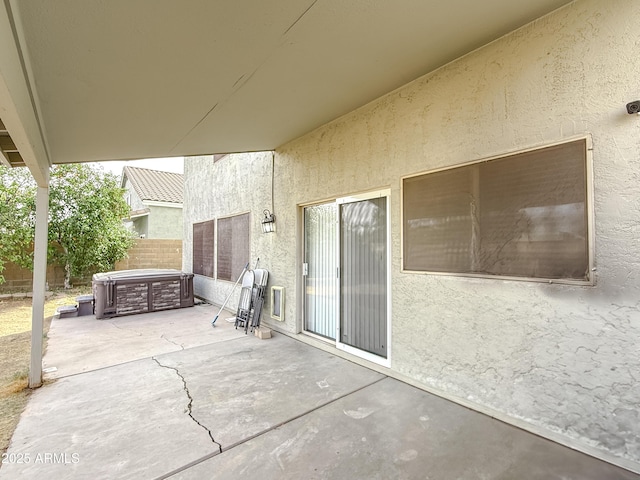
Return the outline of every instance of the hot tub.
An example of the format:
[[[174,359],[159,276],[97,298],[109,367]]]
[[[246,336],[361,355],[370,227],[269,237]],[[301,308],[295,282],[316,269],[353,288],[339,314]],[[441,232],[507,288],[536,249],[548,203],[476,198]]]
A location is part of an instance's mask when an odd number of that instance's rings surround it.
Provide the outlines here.
[[[193,274],[170,269],[138,269],[93,274],[92,284],[95,306],[95,317],[99,319],[171,309],[190,307],[194,306],[193,287]]]

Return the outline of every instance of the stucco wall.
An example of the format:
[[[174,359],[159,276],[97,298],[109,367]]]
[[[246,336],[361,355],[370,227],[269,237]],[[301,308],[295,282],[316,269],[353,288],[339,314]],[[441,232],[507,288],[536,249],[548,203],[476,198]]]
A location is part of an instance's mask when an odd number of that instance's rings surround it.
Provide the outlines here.
[[[299,300],[296,293],[300,226],[298,205],[380,188],[391,188],[392,262],[391,369],[443,394],[561,437],[585,450],[593,448],[616,457],[621,464],[640,470],[640,276],[640,117],[626,114],[625,103],[640,98],[640,65],[638,61],[640,2],[632,0],[580,0],[541,19],[277,150],[275,157],[275,209],[278,232],[272,236],[259,234],[259,218],[253,218],[252,252],[272,272],[272,283],[286,287],[286,321],[278,327],[290,332],[300,331]],[[596,286],[592,287],[401,273],[400,177],[587,134],[593,139]],[[185,162],[185,192],[199,191],[204,197],[188,207],[183,258],[185,266],[190,265],[190,224],[216,215],[250,211],[254,217],[270,206],[270,158],[256,154],[232,157],[225,164],[199,159]],[[196,292],[221,303],[229,289],[215,287],[214,282],[196,279]]]
[[[135,190],[131,181],[127,178],[125,182],[124,188],[125,188],[131,210],[140,210],[145,208],[145,206]]]
[[[262,212],[266,209],[272,210],[271,201],[272,152],[230,155],[217,162],[213,162],[213,156],[190,157],[185,158],[184,169],[185,193],[183,206],[185,219],[183,233],[183,270],[193,273],[193,223],[250,212],[250,258],[246,259],[254,269],[259,258],[259,268],[267,268],[270,272],[269,285],[280,285],[286,279],[287,269],[295,267],[295,249],[291,251],[284,251],[277,248],[277,238],[274,234],[266,235],[262,233],[261,226]],[[222,304],[233,288],[234,282],[213,279],[199,275],[194,276],[194,290],[196,295],[218,304]],[[236,307],[240,288],[236,288],[229,302],[230,307]],[[274,264],[287,266],[285,268],[271,269]],[[278,216],[277,228],[284,225]],[[265,318],[268,311],[268,305],[264,305]]]
[[[127,179],[124,186],[127,194],[131,211],[149,209],[149,216],[133,218],[133,227],[139,235],[144,235],[145,238],[168,239],[182,239],[183,229],[183,220],[182,207],[178,208],[170,206],[154,205],[140,199],[131,182]]]
[[[147,232],[147,238],[160,239],[182,239],[183,231],[183,217],[182,208],[159,206],[148,206],[150,210],[148,217]]]
[[[137,217],[132,220],[132,228],[136,231],[137,235],[143,238],[148,238],[148,214],[143,216]]]

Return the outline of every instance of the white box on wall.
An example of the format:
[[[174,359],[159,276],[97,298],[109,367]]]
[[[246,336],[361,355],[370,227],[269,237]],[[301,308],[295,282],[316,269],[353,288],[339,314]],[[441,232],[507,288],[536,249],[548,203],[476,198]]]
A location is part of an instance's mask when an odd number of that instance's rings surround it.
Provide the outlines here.
[[[279,321],[284,321],[284,287],[272,286],[271,289],[271,317]]]

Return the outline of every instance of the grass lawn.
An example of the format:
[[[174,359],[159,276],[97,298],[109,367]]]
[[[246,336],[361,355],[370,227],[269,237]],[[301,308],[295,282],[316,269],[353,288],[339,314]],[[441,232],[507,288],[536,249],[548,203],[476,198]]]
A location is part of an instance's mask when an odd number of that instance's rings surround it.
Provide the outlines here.
[[[31,298],[0,299],[0,454],[6,451],[20,416],[26,405],[31,390],[27,388],[30,359],[31,329]],[[90,292],[90,287],[57,292],[48,297],[45,303],[44,342],[43,348],[46,348],[46,335],[49,329],[52,317],[59,306],[76,304],[76,297]]]

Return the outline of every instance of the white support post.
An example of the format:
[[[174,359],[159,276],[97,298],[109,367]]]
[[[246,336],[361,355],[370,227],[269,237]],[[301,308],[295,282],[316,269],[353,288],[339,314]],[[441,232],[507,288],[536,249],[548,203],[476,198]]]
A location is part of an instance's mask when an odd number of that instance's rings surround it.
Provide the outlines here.
[[[31,361],[29,375],[29,388],[36,388],[42,385],[42,360],[44,309],[46,285],[48,230],[49,188],[39,186],[37,190],[36,203],[36,221],[34,249],[33,291],[32,308],[31,353]]]

